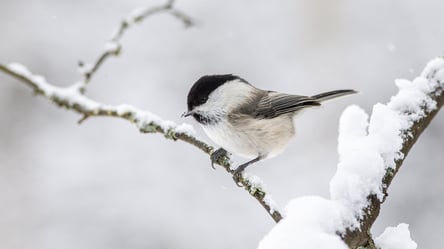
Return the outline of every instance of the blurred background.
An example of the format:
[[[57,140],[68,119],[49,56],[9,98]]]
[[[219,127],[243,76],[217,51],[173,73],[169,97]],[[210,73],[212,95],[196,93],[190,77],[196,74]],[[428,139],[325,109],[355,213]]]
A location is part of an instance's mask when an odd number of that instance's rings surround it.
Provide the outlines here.
[[[258,175],[278,204],[283,207],[291,198],[307,195],[329,196],[329,181],[334,174],[338,158],[336,150],[338,122],[341,113],[347,105],[358,104],[369,112],[376,102],[386,103],[395,92],[394,78],[414,79],[430,59],[442,55],[444,43],[444,2],[433,0],[380,0],[366,1],[344,0],[286,0],[274,1],[256,0],[194,1],[178,0],[175,6],[194,18],[196,26],[187,29],[178,21],[166,14],[157,15],[131,28],[124,38],[122,56],[108,60],[91,82],[87,95],[98,101],[110,104],[127,103],[146,109],[179,123],[186,121],[194,125],[200,138],[209,141],[194,121],[180,119],[180,115],[186,108],[186,95],[193,82],[204,74],[227,73],[238,74],[260,88],[309,95],[342,88],[357,89],[361,94],[327,103],[323,108],[305,112],[297,121],[297,135],[284,154],[251,167],[248,172]],[[135,127],[124,121],[111,118],[92,118],[78,126],[79,115],[59,108],[45,99],[33,96],[30,88],[0,72],[0,248],[5,249],[160,249],[255,248],[260,240],[275,224],[262,207],[242,189],[235,186],[230,176],[221,169],[211,170],[209,157],[186,143],[166,140],[160,135],[140,134]],[[1,63],[20,62],[56,85],[67,86],[81,79],[76,67],[79,60],[93,61],[122,18],[136,8],[165,2],[135,0],[118,1],[96,0],[85,1],[49,0],[1,0],[0,17],[0,59]],[[444,242],[442,234],[444,198],[444,114],[441,110],[414,147],[389,190],[389,196],[373,229],[375,235],[381,234],[384,228],[404,222],[410,224],[413,239],[423,248],[438,249]],[[236,163],[245,160],[234,157]]]

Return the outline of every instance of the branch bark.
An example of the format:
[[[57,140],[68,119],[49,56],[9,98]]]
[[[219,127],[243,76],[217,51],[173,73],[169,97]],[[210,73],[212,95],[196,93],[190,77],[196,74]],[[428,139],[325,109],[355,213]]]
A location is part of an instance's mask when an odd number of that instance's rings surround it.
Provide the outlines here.
[[[121,49],[120,40],[131,25],[135,23],[143,21],[147,18],[155,14],[165,12],[170,14],[183,23],[187,27],[193,25],[193,20],[180,10],[173,8],[174,0],[170,0],[162,6],[137,9],[127,17],[123,19],[111,38],[106,44],[104,49],[95,62],[91,64],[86,64],[80,63],[83,80],[65,88],[58,87],[48,83],[44,77],[31,73],[27,68],[20,64],[14,63],[8,65],[0,63],[0,70],[32,88],[35,94],[42,96],[59,106],[77,112],[83,116],[79,121],[80,124],[90,117],[104,116],[122,118],[136,125],[139,131],[143,133],[156,133],[163,134],[167,139],[184,141],[196,147],[205,153],[209,155],[213,154],[214,148],[206,143],[194,137],[191,125],[183,124],[178,126],[173,122],[168,120],[164,120],[158,116],[130,105],[119,105],[113,106],[97,102],[85,96],[86,86],[92,77],[106,60],[111,56],[118,55]],[[254,177],[242,177],[239,182],[250,195],[255,198],[273,219],[277,223],[282,217],[279,211],[274,207],[272,199],[266,192],[258,179]],[[224,157],[216,163],[224,168],[229,174],[233,175],[235,171],[231,168],[230,157]]]
[[[33,89],[36,95],[40,95],[50,100],[57,105],[76,112],[84,116],[79,121],[79,123],[84,121],[88,118],[102,116],[122,118],[136,125],[140,132],[145,133],[159,133],[164,135],[168,139],[184,141],[196,147],[205,153],[209,155],[214,151],[213,147],[193,136],[191,131],[191,126],[186,124],[178,125],[174,124],[174,122],[162,119],[156,115],[129,105],[121,105],[113,106],[97,102],[85,96],[81,90],[79,83],[66,88],[60,88],[46,82],[44,78],[40,76],[31,74],[28,70],[21,65],[17,64],[6,65],[0,64],[0,70],[22,82]],[[277,223],[282,217],[279,211],[273,207],[270,197],[266,193],[263,187],[254,178],[246,177],[242,177],[239,182],[243,185],[245,190],[261,204],[273,219]],[[233,175],[234,171],[231,167],[230,158],[226,157],[216,163],[221,166],[229,173]]]
[[[436,76],[439,74],[443,75],[444,68],[438,68],[427,73],[428,74],[423,76],[432,84],[436,84],[436,88],[428,95],[432,100],[436,102],[436,106],[433,110],[429,111],[424,106],[425,115],[420,119],[412,123],[410,127],[403,132],[404,140],[401,151],[405,156],[395,162],[396,164],[394,169],[387,170],[382,182],[384,196],[388,197],[388,189],[392,181],[401,167],[406,157],[420,136],[444,104],[444,83]],[[361,221],[359,229],[351,230],[350,229],[343,235],[343,239],[350,248],[357,248],[361,246],[367,248],[377,249],[374,245],[370,230],[379,214],[382,204],[385,200],[385,198],[381,201],[374,195],[369,195],[368,200],[369,204],[363,213],[365,214]],[[413,114],[406,109],[404,115],[409,115]]]
[[[191,17],[179,10],[174,8],[175,0],[169,0],[164,5],[153,7],[147,7],[136,9],[121,21],[119,25],[112,35],[108,42],[105,45],[101,53],[93,63],[87,63],[79,62],[79,70],[83,76],[83,82],[85,86],[90,81],[93,76],[108,58],[119,55],[122,48],[120,41],[128,29],[137,23],[139,23],[156,14],[163,13],[167,13],[181,21],[186,27],[191,27],[194,23]]]
[[[85,96],[86,85],[90,82],[93,76],[101,67],[107,59],[120,53],[121,47],[120,40],[131,25],[140,22],[157,13],[169,13],[187,26],[191,26],[194,22],[186,14],[173,7],[174,0],[169,0],[166,4],[156,7],[139,9],[122,20],[120,24],[95,61],[89,64],[79,63],[83,79],[79,82],[65,88],[55,86],[47,82],[43,77],[33,74],[25,67],[19,64],[0,64],[0,71],[14,78],[32,88],[35,93],[51,101],[56,105],[81,114],[80,123],[91,117],[103,116],[120,118],[128,121],[136,126],[141,133],[158,133],[164,135],[164,137],[175,141],[180,140],[192,145],[209,155],[213,154],[214,148],[203,141],[194,136],[192,127],[186,124],[178,125],[171,121],[165,120],[154,114],[130,105],[109,105],[98,102]],[[428,81],[436,82],[437,86],[430,94],[430,98],[436,102],[436,108],[429,111],[424,109],[426,115],[412,123],[410,127],[403,131],[405,139],[401,151],[405,157],[397,160],[394,168],[387,170],[386,174],[382,181],[383,193],[387,195],[388,188],[402,165],[405,158],[419,137],[440,109],[444,103],[444,82],[440,82],[436,76],[439,72],[442,76],[444,68],[439,71],[431,71],[425,77]],[[384,199],[380,199],[374,195],[367,196],[368,204],[363,212],[363,216],[360,220],[360,226],[356,229],[349,229],[341,236],[350,248],[364,247],[369,248],[375,248],[370,232],[371,228],[378,216]],[[281,214],[274,206],[270,197],[266,192],[256,177],[242,176],[239,182],[247,192],[259,202],[276,223],[283,219]],[[226,170],[230,175],[234,174],[229,156],[215,162]],[[405,115],[411,115],[407,109]]]

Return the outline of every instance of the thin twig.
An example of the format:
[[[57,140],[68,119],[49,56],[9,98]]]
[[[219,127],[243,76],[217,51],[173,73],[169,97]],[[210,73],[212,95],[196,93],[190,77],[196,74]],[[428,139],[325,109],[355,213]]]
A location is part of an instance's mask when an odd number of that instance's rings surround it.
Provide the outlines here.
[[[179,10],[174,8],[174,0],[168,0],[165,4],[160,6],[139,8],[135,10],[121,21],[109,40],[105,45],[102,51],[94,62],[88,63],[79,62],[79,70],[83,76],[83,82],[85,86],[90,81],[93,76],[108,58],[119,55],[122,49],[122,45],[120,42],[123,36],[134,24],[139,23],[156,14],[163,13],[168,13],[183,23],[187,28],[194,24],[192,18]],[[85,87],[81,87],[83,92]]]
[[[176,125],[173,121],[164,120],[154,114],[129,105],[119,105],[115,106],[103,104],[86,97],[81,90],[81,84],[79,84],[64,88],[58,87],[48,83],[42,76],[35,75],[28,71],[24,66],[17,64],[4,65],[0,63],[0,70],[22,82],[33,89],[36,94],[44,97],[50,100],[57,105],[76,112],[83,116],[78,122],[84,122],[87,118],[100,116],[115,117],[124,119],[136,125],[139,131],[143,133],[158,133],[162,134],[168,139],[184,141],[196,147],[205,153],[209,155],[215,151],[213,147],[193,136],[189,124]],[[252,196],[262,205],[275,222],[279,222],[282,217],[279,211],[271,205],[270,198],[261,186],[247,177],[241,177],[238,182],[243,185],[245,189]],[[216,163],[224,168],[229,173],[233,176],[234,170],[231,169],[230,158],[226,157]]]
[[[83,116],[78,122],[79,124],[91,117],[98,116],[105,116],[122,118],[136,124],[140,132],[145,133],[162,133],[167,139],[181,140],[190,144],[198,148],[210,156],[214,148],[196,138],[188,132],[183,132],[184,125],[178,126],[170,121],[163,120],[158,116],[132,106],[126,105],[111,106],[97,102],[85,96],[86,86],[93,76],[108,58],[119,55],[122,47],[120,41],[128,29],[135,24],[143,21],[149,17],[159,13],[167,13],[178,19],[187,27],[193,26],[194,22],[189,16],[174,7],[175,0],[168,0],[164,5],[153,7],[148,7],[137,9],[122,20],[110,39],[106,44],[102,52],[94,63],[87,63],[79,62],[80,71],[84,80],[66,88],[60,88],[46,82],[43,77],[34,75],[27,70],[24,66],[17,64],[10,66],[0,64],[0,70],[12,76],[31,87],[37,95],[41,95],[50,100],[57,105],[77,112]],[[271,205],[271,199],[266,193],[261,185],[246,177],[240,177],[239,182],[248,192],[252,196],[263,206],[273,219],[277,222],[282,218],[281,214]],[[225,168],[232,176],[234,172],[231,168],[229,156],[217,163]]]

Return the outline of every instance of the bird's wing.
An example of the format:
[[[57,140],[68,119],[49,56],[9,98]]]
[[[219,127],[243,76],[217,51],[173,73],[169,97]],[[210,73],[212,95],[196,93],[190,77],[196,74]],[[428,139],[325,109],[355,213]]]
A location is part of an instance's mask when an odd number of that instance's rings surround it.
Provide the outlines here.
[[[283,114],[294,112],[298,111],[304,108],[316,106],[320,106],[320,103],[315,99],[311,97],[298,95],[293,95],[281,93],[273,92],[269,92],[266,94],[259,100],[255,110],[253,113],[256,118],[273,118]]]

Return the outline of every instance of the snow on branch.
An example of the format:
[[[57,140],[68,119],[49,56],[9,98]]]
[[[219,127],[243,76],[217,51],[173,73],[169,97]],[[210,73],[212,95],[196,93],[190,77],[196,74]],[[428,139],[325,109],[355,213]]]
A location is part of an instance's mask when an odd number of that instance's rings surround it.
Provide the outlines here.
[[[100,54],[96,60],[92,63],[87,63],[79,62],[79,70],[83,77],[83,82],[85,86],[91,79],[93,75],[100,67],[106,60],[112,56],[116,56],[120,54],[122,47],[120,41],[123,36],[127,30],[135,24],[143,21],[147,18],[156,14],[161,13],[167,13],[178,19],[180,21],[187,27],[191,27],[194,23],[192,19],[187,15],[181,11],[174,8],[174,0],[168,0],[164,5],[152,7],[147,7],[139,8],[134,10],[126,17],[121,21],[117,29],[114,31],[109,40],[104,46]]]
[[[412,81],[404,80],[395,80],[399,91],[387,104],[377,104],[373,107],[373,111],[368,123],[363,121],[365,113],[357,107],[351,107],[345,111],[341,119],[340,126],[339,146],[340,160],[337,172],[331,182],[330,190],[332,199],[339,201],[351,209],[354,217],[349,217],[345,220],[351,224],[343,234],[344,241],[353,248],[371,243],[370,230],[379,213],[380,207],[387,195],[387,190],[394,177],[402,165],[403,161],[414,144],[444,103],[444,59],[436,58],[428,63],[421,75]],[[355,116],[361,122],[356,122],[351,118]]]
[[[126,120],[136,125],[139,131],[143,133],[161,133],[168,139],[184,141],[198,148],[205,153],[210,155],[215,151],[213,147],[198,139],[194,136],[195,132],[192,126],[187,124],[176,125],[173,121],[165,120],[150,112],[125,104],[115,106],[103,104],[93,100],[85,96],[86,87],[92,76],[100,67],[106,59],[113,55],[119,55],[121,48],[120,40],[131,25],[143,21],[147,18],[157,13],[167,12],[183,23],[187,27],[192,26],[193,22],[191,18],[179,10],[174,8],[174,0],[168,0],[164,5],[153,7],[146,7],[133,10],[127,17],[122,20],[119,26],[114,32],[110,39],[105,45],[102,53],[94,63],[90,64],[80,63],[80,71],[83,76],[83,80],[64,88],[48,83],[44,77],[32,74],[26,67],[18,63],[13,63],[6,65],[0,63],[0,70],[26,84],[33,89],[36,95],[40,95],[50,100],[57,105],[76,112],[84,116],[78,121],[81,123],[90,117],[99,116],[118,117]],[[277,223],[282,217],[270,195],[265,192],[262,182],[257,176],[246,176],[241,178],[239,182],[250,195],[255,198],[273,219]],[[233,175],[234,171],[231,167],[230,159],[227,155],[215,163],[221,166],[229,173]]]
[[[397,227],[390,227],[386,228],[384,232],[379,236],[375,240],[375,244],[377,248],[384,249],[416,249],[418,245],[411,238],[409,229],[409,225],[404,223],[400,223]]]
[[[156,115],[144,110],[139,109],[133,106],[125,104],[113,106],[101,103],[93,100],[84,95],[82,89],[83,83],[77,83],[65,88],[55,86],[48,83],[44,77],[32,74],[25,66],[17,63],[12,63],[8,65],[4,65],[0,63],[0,70],[26,84],[34,90],[35,94],[40,95],[50,100],[57,105],[76,112],[84,116],[79,123],[90,117],[97,116],[105,116],[122,118],[135,124],[139,131],[143,133],[162,133],[166,138],[174,140],[181,140],[193,145],[209,155],[213,152],[214,148],[194,136],[195,132],[192,126],[188,124],[177,125],[173,121],[165,120]],[[273,219],[277,222],[281,219],[281,215],[275,206],[270,196],[265,191],[260,181],[257,177],[251,176],[240,179],[240,182],[248,192],[252,196],[263,206]],[[216,163],[224,167],[227,172],[233,175],[234,171],[231,167],[230,158],[226,157]]]
[[[16,63],[12,63],[6,66],[0,64],[0,70],[5,72],[24,82],[32,88],[36,94],[41,95],[52,101],[59,106],[76,111],[84,116],[79,122],[83,121],[87,118],[93,116],[109,116],[122,118],[134,123],[141,132],[146,133],[156,132],[163,133],[167,138],[175,139],[178,133],[184,136],[192,136],[195,132],[192,126],[187,124],[177,125],[173,121],[164,120],[158,116],[147,111],[142,110],[132,106],[124,104],[115,106],[103,104],[95,101],[85,96],[80,90],[79,83],[74,84],[71,86],[62,88],[49,84],[43,76],[33,74],[23,65]]]
[[[381,204],[385,201],[388,187],[401,166],[410,149],[444,103],[444,59],[438,58],[429,62],[420,76],[411,81],[401,80],[395,81],[400,91],[386,104],[379,104],[374,105],[371,117],[363,110],[355,105],[347,108],[341,116],[338,143],[338,150],[340,158],[337,171],[330,183],[330,199],[313,196],[296,198],[287,205],[285,218],[275,226],[259,245],[259,249],[322,248],[336,249],[357,248],[377,248],[370,234],[370,230],[379,213]],[[401,226],[399,234],[409,235],[407,226]],[[416,249],[416,244],[410,239],[409,248]],[[384,245],[384,238],[378,242]],[[400,246],[391,248],[404,248]]]

